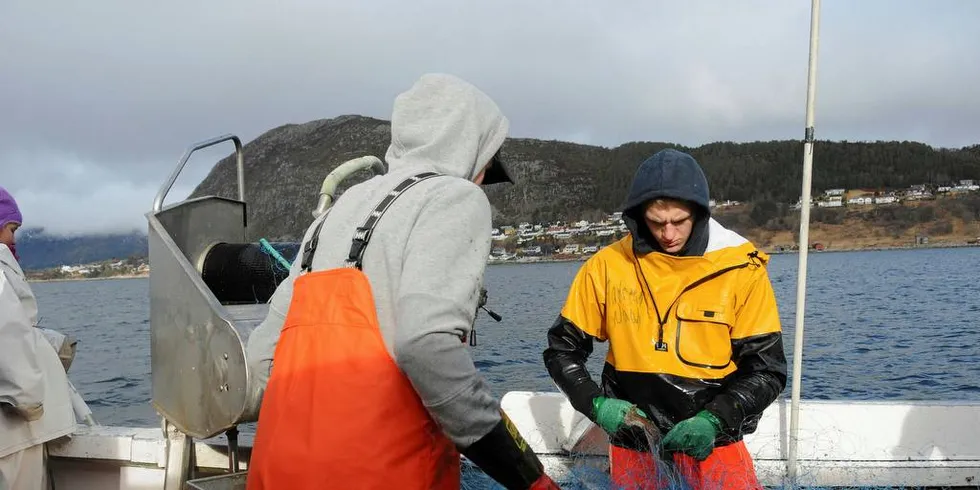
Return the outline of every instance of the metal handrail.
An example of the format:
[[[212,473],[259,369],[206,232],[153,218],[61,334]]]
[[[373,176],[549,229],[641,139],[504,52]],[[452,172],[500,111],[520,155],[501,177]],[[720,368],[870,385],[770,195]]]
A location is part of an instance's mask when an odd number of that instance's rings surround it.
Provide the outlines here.
[[[222,142],[230,140],[234,142],[237,164],[238,180],[239,200],[244,202],[244,164],[241,140],[236,136],[232,134],[227,134],[191,145],[185,152],[179,161],[177,166],[168,179],[161,187],[154,199],[153,204],[153,212],[159,212],[162,208],[163,202],[192,153],[198,150],[212,146]]]

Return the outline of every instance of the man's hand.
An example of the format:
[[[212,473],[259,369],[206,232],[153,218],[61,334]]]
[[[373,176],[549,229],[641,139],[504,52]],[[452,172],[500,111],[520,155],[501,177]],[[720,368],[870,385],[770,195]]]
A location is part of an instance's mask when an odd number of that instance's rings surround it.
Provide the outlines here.
[[[619,399],[602,397],[600,396],[593,399],[593,412],[595,422],[605,430],[610,435],[618,431],[624,424],[625,418],[628,412],[633,411],[644,418],[648,418],[635,404]]]
[[[667,451],[679,451],[687,454],[703,462],[713,451],[715,438],[721,429],[721,422],[717,417],[706,410],[702,410],[694,416],[680,422],[666,434],[663,440],[663,448]]]

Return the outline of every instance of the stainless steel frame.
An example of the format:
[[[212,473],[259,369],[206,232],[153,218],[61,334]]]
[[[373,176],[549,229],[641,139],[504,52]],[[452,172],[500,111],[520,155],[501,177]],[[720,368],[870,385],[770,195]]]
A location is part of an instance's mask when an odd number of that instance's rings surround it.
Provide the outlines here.
[[[264,311],[252,311],[265,305],[249,305],[248,321],[235,321],[243,316],[234,307],[222,305],[205,284],[196,265],[204,253],[216,242],[240,243],[246,241],[246,225],[242,145],[236,136],[226,135],[191,145],[181,158],[176,168],[154,199],[153,211],[147,213],[149,246],[152,389],[152,404],[165,419],[182,433],[195,438],[209,438],[235,427],[244,413],[250,378],[245,357],[243,339],[264,315]],[[163,208],[162,202],[193,151],[230,140],[234,142],[238,166],[239,201],[211,196],[186,200]]]
[[[154,212],[159,212],[162,208],[163,202],[192,153],[198,150],[213,146],[220,143],[231,140],[235,147],[238,181],[239,201],[245,202],[244,195],[244,160],[241,140],[236,136],[231,134],[227,134],[191,145],[184,153],[179,161],[177,166],[168,179],[160,189],[155,197],[152,208]]]

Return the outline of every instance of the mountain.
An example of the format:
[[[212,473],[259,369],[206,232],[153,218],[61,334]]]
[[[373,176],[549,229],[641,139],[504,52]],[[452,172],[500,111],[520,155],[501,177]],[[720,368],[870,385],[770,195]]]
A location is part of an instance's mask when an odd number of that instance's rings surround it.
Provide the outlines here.
[[[59,235],[46,233],[43,228],[25,228],[17,232],[17,244],[20,265],[26,270],[34,270],[60,266],[98,262],[111,259],[124,259],[135,256],[143,257],[148,254],[147,236],[139,231],[123,234]]]
[[[508,139],[501,152],[520,183],[487,187],[496,224],[588,219],[619,210],[635,170],[644,159],[663,148],[673,147],[690,153],[704,166],[713,199],[765,204],[764,208],[785,207],[800,200],[802,144],[799,140],[740,143],[718,142],[693,148],[662,142],[630,142],[614,148],[523,138]],[[244,146],[246,195],[251,240],[296,241],[308,226],[322,179],[342,162],[365,155],[384,156],[390,137],[389,121],[353,115],[346,116],[285,125],[269,130]],[[813,166],[813,195],[830,188],[863,188],[877,190],[908,187],[917,184],[941,184],[962,179],[980,179],[980,146],[958,149],[934,148],[921,143],[904,141],[877,142],[817,141]],[[214,194],[234,198],[238,195],[233,154],[219,161],[191,196]],[[341,190],[368,177],[366,171],[347,180]]]

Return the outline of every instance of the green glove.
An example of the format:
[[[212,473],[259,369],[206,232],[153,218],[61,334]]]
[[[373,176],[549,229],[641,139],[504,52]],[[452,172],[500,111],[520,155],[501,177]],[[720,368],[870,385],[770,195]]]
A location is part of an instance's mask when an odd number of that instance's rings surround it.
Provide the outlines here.
[[[722,429],[721,421],[714,415],[706,410],[702,410],[694,416],[680,422],[666,434],[663,440],[663,449],[669,451],[678,451],[683,452],[701,461],[707,458],[713,450],[715,438]]]
[[[593,412],[596,423],[604,429],[607,433],[612,434],[618,431],[624,424],[625,417],[630,411],[634,411],[641,417],[648,418],[635,404],[619,399],[602,397],[600,396],[593,399]]]

